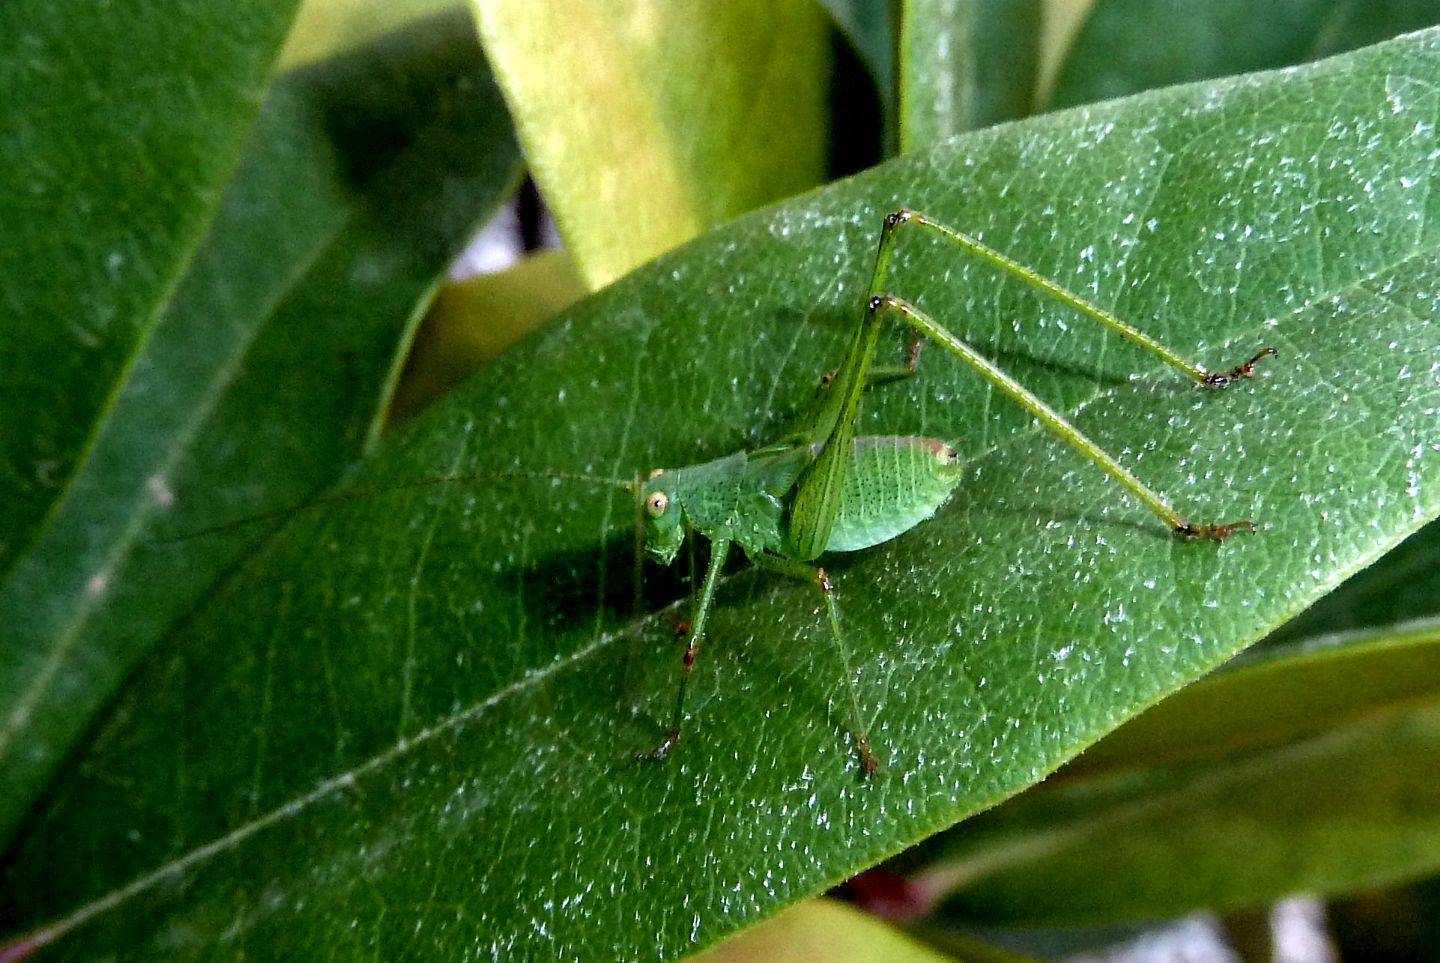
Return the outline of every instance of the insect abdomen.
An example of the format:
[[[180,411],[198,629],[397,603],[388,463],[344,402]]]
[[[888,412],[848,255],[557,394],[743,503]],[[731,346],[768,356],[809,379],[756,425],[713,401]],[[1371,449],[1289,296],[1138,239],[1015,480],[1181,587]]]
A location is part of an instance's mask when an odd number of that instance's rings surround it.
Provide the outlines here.
[[[901,534],[933,515],[958,483],[961,473],[959,460],[951,447],[939,439],[909,436],[867,436],[854,440],[843,485],[840,508],[825,550],[839,552],[859,550],[881,544]]]

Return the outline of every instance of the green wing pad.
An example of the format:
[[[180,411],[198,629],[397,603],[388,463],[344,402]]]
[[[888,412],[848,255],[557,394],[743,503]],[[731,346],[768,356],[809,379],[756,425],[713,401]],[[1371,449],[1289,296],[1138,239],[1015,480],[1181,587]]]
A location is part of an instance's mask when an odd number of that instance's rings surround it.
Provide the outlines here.
[[[870,436],[856,438],[852,444],[842,490],[840,507],[825,550],[839,552],[859,550],[887,542],[932,516],[948,498],[961,477],[962,469],[956,452],[940,439],[911,436]]]

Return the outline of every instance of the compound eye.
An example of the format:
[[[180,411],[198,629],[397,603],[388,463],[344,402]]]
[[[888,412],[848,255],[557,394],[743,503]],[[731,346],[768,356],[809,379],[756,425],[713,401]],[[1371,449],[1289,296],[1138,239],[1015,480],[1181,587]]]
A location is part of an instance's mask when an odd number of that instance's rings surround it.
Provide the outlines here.
[[[661,491],[656,491],[647,496],[645,504],[646,510],[651,517],[658,518],[666,511],[668,504],[668,498],[665,492]]]

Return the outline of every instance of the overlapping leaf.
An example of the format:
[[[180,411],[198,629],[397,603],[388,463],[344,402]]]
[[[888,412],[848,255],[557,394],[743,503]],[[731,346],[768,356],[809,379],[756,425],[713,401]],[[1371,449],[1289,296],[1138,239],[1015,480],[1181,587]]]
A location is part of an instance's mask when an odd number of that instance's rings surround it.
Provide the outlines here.
[[[593,289],[731,217],[820,183],[825,173],[827,28],[824,15],[811,0],[735,0],[721,4],[678,4],[662,0],[472,0],[480,32],[512,109],[530,167],[584,278]]]
[[[0,157],[0,257],[5,323],[0,329],[0,386],[7,401],[0,409],[0,500],[0,571],[10,570],[62,498],[93,431],[203,235],[255,112],[269,69],[296,6],[295,0],[273,0],[239,7],[222,1],[165,0],[136,11],[89,3],[18,0],[0,8]]]
[[[164,297],[157,323],[126,368],[107,409],[95,412],[82,462],[38,540],[0,581],[0,610],[8,614],[0,636],[0,840],[8,837],[125,676],[213,581],[265,533],[263,526],[233,532],[228,539],[157,543],[159,539],[301,500],[374,440],[412,320],[457,247],[514,185],[519,151],[467,19],[460,14],[425,20],[361,52],[285,76],[272,88],[204,242],[186,261],[186,275]],[[9,393],[5,410],[23,413],[34,399]],[[67,242],[89,251],[105,238],[79,234]],[[45,328],[29,317],[15,320],[12,331]],[[43,168],[45,157],[28,157],[22,163]],[[87,385],[95,370],[74,372]]]
[[[1191,686],[1099,743],[1053,781],[924,845],[910,882],[914,897],[966,922],[1030,926],[1144,920],[1210,908],[1239,910],[1297,893],[1341,893],[1430,874],[1440,867],[1440,800],[1433,774],[1440,752],[1440,626],[1433,620],[1293,648]]]

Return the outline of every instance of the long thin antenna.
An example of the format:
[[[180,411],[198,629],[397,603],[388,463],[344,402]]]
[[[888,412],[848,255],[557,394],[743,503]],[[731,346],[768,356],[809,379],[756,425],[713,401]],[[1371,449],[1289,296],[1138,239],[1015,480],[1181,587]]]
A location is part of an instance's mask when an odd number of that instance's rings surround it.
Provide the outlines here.
[[[637,482],[576,473],[538,471],[512,471],[508,472],[486,472],[424,477],[382,486],[349,489],[303,502],[289,507],[243,517],[181,534],[157,537],[149,540],[156,543],[173,543],[225,532],[256,523],[287,518],[297,513],[344,502],[371,498],[384,494],[410,489],[477,481],[512,481],[519,480],[540,481],[563,480],[615,488],[631,492],[636,491]]]

